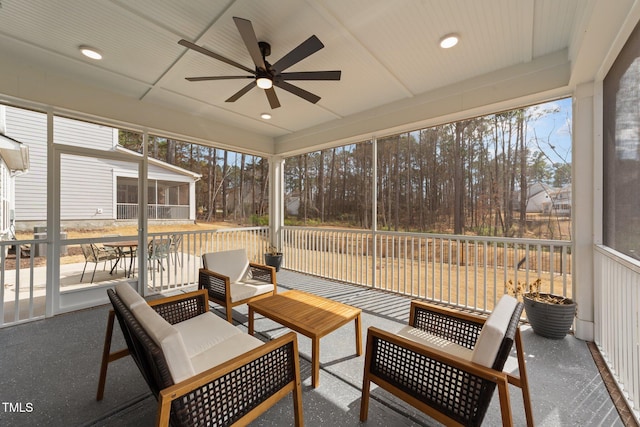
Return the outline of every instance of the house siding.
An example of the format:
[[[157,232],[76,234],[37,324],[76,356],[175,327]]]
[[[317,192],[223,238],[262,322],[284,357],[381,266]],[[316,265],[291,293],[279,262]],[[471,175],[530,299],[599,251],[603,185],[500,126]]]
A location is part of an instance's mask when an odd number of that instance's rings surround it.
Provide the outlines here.
[[[30,168],[28,173],[15,178],[15,221],[42,220],[46,219],[47,209],[47,118],[46,114],[33,111],[6,107],[6,119],[7,135],[26,144],[29,148]]]
[[[115,132],[113,128],[66,118],[56,116],[54,119],[54,143],[100,150],[111,150],[115,144],[114,139]]]
[[[186,183],[193,182],[193,179],[187,176],[177,176],[169,171],[156,165],[150,164],[148,168],[148,175],[149,179],[170,181],[177,182],[184,182]]]
[[[96,224],[112,222],[116,220],[117,176],[138,177],[138,160],[133,153],[131,162],[104,159],[63,154],[61,158],[61,168],[60,183],[61,187],[60,204],[62,221],[90,221]],[[16,108],[6,107],[7,135],[23,142],[29,146],[31,167],[28,173],[16,178],[15,195],[15,214],[17,227],[24,229],[31,225],[17,226],[21,224],[44,224],[47,214],[47,114]],[[117,141],[117,130],[110,127],[54,116],[54,143],[106,151],[112,151]],[[186,174],[177,172],[154,164],[149,164],[149,179],[189,183],[193,186],[194,178]]]
[[[63,155],[61,159],[61,220],[65,221],[76,220],[110,220],[115,218],[113,194],[113,170],[112,161],[95,158],[70,155]],[[114,145],[114,132],[113,128],[61,117],[54,117],[54,143],[100,150],[111,150]]]
[[[61,161],[61,195],[60,199],[61,215],[61,221],[88,219],[102,220],[115,218],[113,192],[113,167],[110,163],[100,159],[74,156],[63,155]]]

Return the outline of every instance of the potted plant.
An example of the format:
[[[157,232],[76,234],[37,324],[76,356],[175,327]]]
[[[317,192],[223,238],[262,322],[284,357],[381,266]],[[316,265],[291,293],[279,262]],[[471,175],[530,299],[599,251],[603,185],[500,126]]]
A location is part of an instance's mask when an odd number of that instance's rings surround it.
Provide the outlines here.
[[[553,339],[562,339],[569,331],[576,313],[576,304],[572,299],[553,294],[540,292],[541,284],[541,279],[539,278],[528,286],[530,290],[526,291],[526,284],[519,283],[514,289],[513,282],[509,280],[508,289],[512,295],[517,297],[521,296],[527,318],[534,332],[539,335]]]
[[[270,266],[275,267],[277,273],[280,269],[283,255],[281,251],[280,253],[274,245],[269,247],[269,251],[264,254],[264,260],[266,265]]]

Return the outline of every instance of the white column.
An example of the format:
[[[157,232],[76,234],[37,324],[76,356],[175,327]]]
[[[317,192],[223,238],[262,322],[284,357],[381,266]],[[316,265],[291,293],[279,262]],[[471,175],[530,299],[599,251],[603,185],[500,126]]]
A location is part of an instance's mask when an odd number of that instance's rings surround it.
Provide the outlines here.
[[[268,158],[269,164],[269,223],[271,240],[270,244],[276,247],[280,252],[282,249],[282,238],[281,233],[284,222],[284,158],[277,156]]]
[[[196,185],[194,181],[189,182],[189,220],[195,222],[196,220],[197,201],[196,194]]]
[[[372,192],[371,196],[372,200],[371,214],[372,218],[371,230],[372,246],[371,283],[372,288],[377,288],[377,268],[378,264],[377,237],[377,214],[378,212],[377,207],[378,185],[378,170],[377,166],[378,158],[378,150],[377,137],[373,136],[372,139],[372,167],[373,171],[372,176]]]
[[[596,148],[602,145],[596,143],[596,127],[594,123],[594,111],[597,111],[594,102],[594,83],[585,83],[576,87],[573,100],[572,181],[572,232],[574,247],[572,256],[573,262],[572,280],[574,296],[577,306],[577,314],[575,324],[575,336],[580,339],[590,341],[594,340],[594,235],[596,228],[594,224],[597,189],[601,187],[600,181],[596,183],[594,161],[602,161],[601,155],[596,155]]]
[[[60,156],[55,150],[53,126],[54,115],[52,109],[48,107],[47,116],[47,231],[47,235],[46,239],[48,243],[46,251],[47,256],[47,260],[57,260],[54,262],[47,262],[46,269],[46,279],[45,316],[50,317],[60,312],[60,234]]]

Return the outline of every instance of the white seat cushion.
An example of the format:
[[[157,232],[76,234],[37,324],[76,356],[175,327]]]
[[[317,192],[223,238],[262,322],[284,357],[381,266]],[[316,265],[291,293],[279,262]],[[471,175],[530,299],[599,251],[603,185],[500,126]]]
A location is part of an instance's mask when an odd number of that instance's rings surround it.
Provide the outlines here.
[[[207,312],[182,322],[172,325],[159,315],[152,307],[145,303],[134,308],[132,312],[143,328],[162,350],[174,383],[178,383],[228,360],[260,346],[264,343],[256,338],[243,332],[223,319],[210,312]]]
[[[240,333],[229,338],[209,349],[194,356],[191,360],[191,362],[196,373],[200,373],[204,371],[227,361],[246,352],[254,349],[264,344],[263,342],[256,338],[245,333]]]
[[[152,308],[147,304],[136,306],[133,310],[134,315],[141,325],[149,335],[161,348],[174,383],[177,383],[195,375],[195,372],[187,352],[180,332],[163,318]]]
[[[396,334],[398,335],[423,345],[427,347],[442,350],[450,354],[464,359],[470,362],[473,351],[463,346],[457,344],[414,327],[409,326],[405,326]]]
[[[263,282],[252,279],[245,282],[235,283],[230,286],[231,290],[231,301],[236,302],[255,296],[273,292],[274,288],[273,284]]]
[[[491,368],[494,362],[518,302],[514,297],[507,295],[503,295],[488,318],[485,322],[473,350],[472,362]]]
[[[191,358],[207,350],[236,335],[242,334],[242,331],[225,320],[217,316],[210,311],[182,322],[172,325],[181,333],[187,354]]]
[[[223,275],[229,277],[230,283],[235,283],[240,281],[246,276],[249,269],[249,261],[247,256],[246,249],[241,249],[207,253],[202,256],[204,268]]]
[[[116,293],[118,296],[129,309],[129,310],[133,310],[134,307],[141,304],[147,304],[143,297],[139,294],[127,283],[123,283],[116,284],[115,289]]]

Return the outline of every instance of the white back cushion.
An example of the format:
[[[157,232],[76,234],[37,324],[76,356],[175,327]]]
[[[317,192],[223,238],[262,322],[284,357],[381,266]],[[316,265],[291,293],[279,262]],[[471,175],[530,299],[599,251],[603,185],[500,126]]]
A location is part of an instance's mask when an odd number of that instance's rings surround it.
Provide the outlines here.
[[[231,284],[242,280],[249,269],[249,262],[245,248],[241,249],[207,253],[202,256],[204,268],[229,277]]]
[[[133,313],[145,330],[162,350],[174,383],[178,383],[195,375],[195,371],[188,355],[181,335],[178,330],[169,323],[152,308],[147,304],[137,306],[133,309]]]
[[[142,296],[137,293],[128,283],[120,283],[115,286],[115,290],[117,294],[126,306],[131,310],[135,307],[141,304],[147,305],[146,301],[144,300]]]
[[[484,324],[474,348],[472,358],[472,362],[474,362],[490,368],[492,367],[518,301],[514,297],[507,295],[503,295]]]

